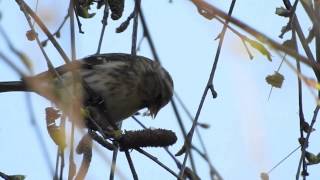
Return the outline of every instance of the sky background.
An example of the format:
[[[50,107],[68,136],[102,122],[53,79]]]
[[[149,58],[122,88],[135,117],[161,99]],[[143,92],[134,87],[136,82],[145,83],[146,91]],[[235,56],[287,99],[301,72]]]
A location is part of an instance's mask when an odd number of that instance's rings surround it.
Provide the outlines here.
[[[255,180],[259,178],[261,172],[266,172],[298,146],[299,128],[298,112],[297,79],[295,73],[284,64],[280,71],[286,77],[282,89],[273,89],[270,100],[268,98],[270,87],[265,81],[266,76],[274,73],[281,61],[281,57],[272,51],[272,62],[251,48],[254,58],[250,60],[240,39],[231,32],[227,31],[213,84],[219,96],[214,100],[208,93],[199,121],[210,124],[210,129],[205,130],[201,129],[201,133],[208,149],[209,155],[216,169],[226,180],[239,179]],[[195,115],[211,69],[218,42],[214,40],[222,29],[222,25],[214,19],[210,21],[199,15],[196,8],[190,1],[174,0],[172,4],[165,1],[142,0],[142,6],[150,32],[163,65],[170,73],[174,81],[175,90],[183,100],[191,113]],[[0,139],[1,144],[0,155],[0,171],[9,174],[26,174],[28,179],[51,179],[51,173],[43,156],[34,126],[31,122],[29,113],[26,107],[26,95],[22,93],[0,93],[0,110],[1,114]],[[290,37],[290,32],[282,39],[278,38],[282,26],[286,25],[287,20],[274,14],[276,7],[282,6],[282,1],[270,1],[238,0],[235,6],[233,16],[243,21],[277,41],[282,42]],[[0,1],[0,10],[2,17],[0,24],[7,32],[15,47],[26,53],[33,62],[34,71],[38,73],[46,70],[45,61],[36,44],[26,39],[25,34],[29,29],[26,20],[15,1]],[[130,53],[132,25],[124,33],[115,34],[115,28],[125,20],[133,8],[133,1],[126,1],[125,11],[121,19],[117,21],[109,20],[101,52],[117,52]],[[77,57],[81,58],[96,52],[101,26],[100,20],[102,16],[101,9],[94,18],[87,20],[82,19],[84,34],[77,34]],[[177,143],[169,148],[174,153],[178,151],[184,142],[172,109],[168,104],[153,121],[150,117],[138,117],[147,127],[171,129],[176,132],[178,139]],[[51,31],[54,32],[66,14],[68,1],[40,1],[38,11]],[[132,157],[138,174],[141,179],[175,179],[170,174],[139,153],[132,151]],[[36,120],[50,154],[51,163],[54,164],[57,149],[46,131],[44,108],[50,106],[50,102],[35,94],[31,94]],[[96,145],[87,179],[108,179],[112,153]],[[298,150],[270,174],[271,180],[294,179],[300,155]],[[305,85],[303,91],[305,116],[307,121],[311,120],[316,102]],[[118,173],[116,179],[132,179],[124,154],[120,152],[118,162]],[[0,60],[0,81],[18,80],[19,76]],[[148,148],[146,150],[156,156],[177,172],[176,166],[162,149]],[[62,29],[59,42],[70,55],[70,43],[68,25]],[[202,179],[208,179],[208,169],[205,162],[197,155],[195,155],[198,173]],[[311,25],[299,5],[296,12],[306,35]],[[55,66],[63,64],[62,60],[49,42],[46,49]],[[23,68],[19,61],[9,50],[2,37],[0,37],[0,51],[8,55],[13,62]],[[319,133],[315,130],[310,139],[310,151],[317,154],[319,150]],[[227,12],[232,1],[214,0],[206,1]],[[145,39],[138,54],[148,57],[153,57]],[[123,128],[129,130],[142,129],[131,119],[124,121]],[[315,179],[320,176],[319,167],[316,165],[309,167],[310,179]],[[179,106],[188,131],[192,124]],[[304,75],[314,77],[309,68],[303,66]],[[35,1],[26,1],[31,7],[35,7]],[[79,167],[82,157],[75,156]],[[140,25],[138,35],[140,40],[142,33]],[[195,135],[194,142],[197,146],[199,142]],[[38,31],[41,40],[46,37]],[[317,123],[314,128],[320,129]]]

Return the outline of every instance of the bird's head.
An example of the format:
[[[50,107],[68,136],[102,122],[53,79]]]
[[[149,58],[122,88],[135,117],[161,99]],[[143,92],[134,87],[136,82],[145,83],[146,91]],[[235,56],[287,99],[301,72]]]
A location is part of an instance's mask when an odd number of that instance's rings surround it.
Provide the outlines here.
[[[147,70],[142,79],[143,79],[141,90],[141,96],[144,103],[144,106],[147,107],[152,117],[155,118],[160,109],[165,106],[169,102],[172,97],[173,93],[173,83],[172,79],[170,75],[159,63],[152,61],[151,63],[150,61],[151,67],[151,68]]]

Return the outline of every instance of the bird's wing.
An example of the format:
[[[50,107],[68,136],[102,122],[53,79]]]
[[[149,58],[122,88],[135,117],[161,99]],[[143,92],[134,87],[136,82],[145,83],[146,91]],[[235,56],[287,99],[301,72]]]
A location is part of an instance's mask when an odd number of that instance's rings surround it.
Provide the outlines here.
[[[109,54],[104,54],[92,55],[85,57],[76,61],[73,61],[67,64],[65,64],[56,68],[55,67],[56,72],[60,75],[62,75],[68,72],[76,71],[80,69],[92,69],[93,66],[101,65],[104,64],[109,66],[112,67],[112,64],[116,64],[120,62],[126,63],[130,63],[131,61],[135,60],[136,57],[129,54],[119,53],[107,53]],[[56,76],[55,72],[48,71],[41,73],[34,77],[41,78],[48,78],[48,76]],[[137,57],[145,59],[147,59],[141,56],[137,56]]]

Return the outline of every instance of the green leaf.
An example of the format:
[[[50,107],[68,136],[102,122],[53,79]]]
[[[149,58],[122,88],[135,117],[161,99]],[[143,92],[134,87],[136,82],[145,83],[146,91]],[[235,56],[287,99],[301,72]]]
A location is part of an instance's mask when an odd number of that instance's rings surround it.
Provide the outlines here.
[[[276,72],[272,75],[268,75],[266,78],[266,82],[274,87],[279,88],[281,88],[282,85],[284,80],[284,76],[278,72]]]
[[[281,8],[276,8],[276,12],[275,13],[280,16],[285,17],[290,17],[291,13],[290,11],[283,7],[279,7]]]
[[[305,156],[307,160],[309,165],[319,164],[320,162],[320,153],[317,155],[314,154],[307,151],[306,152]]]
[[[266,56],[269,61],[272,61],[271,55],[269,51],[265,48],[263,44],[262,44],[257,41],[249,39],[246,39],[247,42],[254,48],[259,51],[262,55]]]
[[[293,40],[291,39],[284,41],[283,44],[284,46],[290,49],[293,49],[294,51],[295,47],[295,44]]]
[[[85,18],[93,18],[91,17],[95,16],[96,13],[89,13],[89,7],[77,7],[76,10],[77,8],[77,13],[80,17]]]
[[[181,156],[182,154],[186,153],[187,147],[186,149],[186,144],[185,143],[187,142],[185,142],[181,149],[174,155],[177,156]]]
[[[90,6],[92,5],[94,0],[86,0],[84,1],[76,0],[75,3],[76,14],[79,16],[83,18],[92,18],[97,13],[89,13],[89,11],[91,8]]]
[[[8,175],[8,180],[23,180],[27,177],[24,175],[10,175],[9,177]]]

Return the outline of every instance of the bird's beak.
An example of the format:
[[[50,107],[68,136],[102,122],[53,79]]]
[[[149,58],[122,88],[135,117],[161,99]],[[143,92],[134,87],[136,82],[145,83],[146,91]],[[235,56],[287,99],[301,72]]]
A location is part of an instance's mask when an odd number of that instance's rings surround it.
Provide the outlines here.
[[[159,110],[158,106],[157,105],[153,105],[148,108],[151,116],[153,119],[155,118]]]

